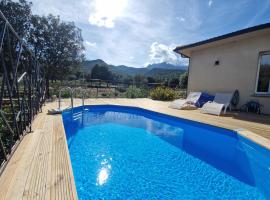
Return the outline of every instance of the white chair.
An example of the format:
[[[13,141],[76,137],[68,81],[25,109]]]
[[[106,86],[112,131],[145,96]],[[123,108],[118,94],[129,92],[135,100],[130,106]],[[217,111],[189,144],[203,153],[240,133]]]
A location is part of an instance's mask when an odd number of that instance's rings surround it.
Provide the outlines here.
[[[223,107],[224,109],[224,113],[225,115],[228,107],[230,110],[230,103],[232,99],[233,95],[233,93],[216,93],[214,100],[212,102],[210,101],[204,104],[201,109],[203,113],[207,113],[217,115],[219,116],[221,114]]]
[[[179,99],[175,100],[172,102],[171,103],[169,107],[171,108],[178,109],[182,109],[188,105],[195,105],[196,103],[199,99],[201,95],[201,92],[190,92],[187,98],[185,99]]]

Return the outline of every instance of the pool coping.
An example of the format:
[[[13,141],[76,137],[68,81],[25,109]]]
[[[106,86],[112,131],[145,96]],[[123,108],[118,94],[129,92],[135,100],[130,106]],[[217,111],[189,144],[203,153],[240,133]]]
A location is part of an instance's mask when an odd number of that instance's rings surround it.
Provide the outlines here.
[[[67,153],[68,167],[68,168],[70,172],[71,185],[72,189],[73,198],[76,200],[78,199],[77,189],[76,186],[75,179],[72,166],[69,150],[67,142],[66,133],[63,120],[62,113],[61,116],[61,127],[62,131],[60,132],[63,132],[65,140],[65,149]]]

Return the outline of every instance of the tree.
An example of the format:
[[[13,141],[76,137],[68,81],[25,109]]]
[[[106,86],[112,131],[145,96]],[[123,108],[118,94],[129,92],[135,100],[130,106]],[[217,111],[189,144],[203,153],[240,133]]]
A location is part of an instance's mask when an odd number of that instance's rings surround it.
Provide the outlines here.
[[[64,22],[60,20],[59,16],[50,15],[41,17],[37,15],[32,15],[31,10],[32,3],[30,3],[25,0],[19,0],[18,2],[14,2],[11,0],[0,1],[0,9],[6,17],[14,29],[18,34],[20,38],[23,38],[30,50],[33,50],[34,54],[38,60],[45,68],[46,76],[47,94],[49,97],[49,81],[58,79],[61,80],[68,77],[69,73],[77,71],[73,69],[80,65],[84,59],[84,52],[83,39],[81,35],[81,30],[75,26],[74,22]]]
[[[180,79],[176,78],[174,78],[170,80],[169,85],[171,88],[174,88],[180,85],[179,84]]]
[[[147,77],[147,82],[150,83],[155,83],[156,82],[154,78],[152,77]]]
[[[139,87],[140,85],[146,83],[147,81],[144,76],[140,74],[136,74],[134,77],[134,81],[135,85]]]
[[[83,39],[81,35],[81,30],[75,26],[74,22],[61,22],[60,18],[52,15],[45,16],[41,17],[36,15],[31,17],[31,22],[33,25],[30,30],[30,37],[29,41],[32,45],[36,56],[40,63],[45,66],[46,74],[46,78],[47,88],[49,88],[49,80],[63,80],[69,74],[77,67],[81,64],[84,59],[84,55],[83,52],[84,48],[83,43]]]
[[[94,79],[108,80],[112,80],[112,74],[109,70],[107,66],[101,65],[96,64],[92,69],[91,74],[91,78]]]
[[[11,0],[4,0],[0,1],[0,9],[1,11],[7,19],[14,29],[15,31],[19,36],[19,37],[23,38],[27,40],[29,36],[28,31],[31,25],[30,20],[32,15],[31,10],[32,3],[24,0],[19,0],[18,2],[14,2]]]
[[[179,79],[179,85],[181,89],[186,89],[187,88],[188,80],[188,73],[186,72],[182,74]]]

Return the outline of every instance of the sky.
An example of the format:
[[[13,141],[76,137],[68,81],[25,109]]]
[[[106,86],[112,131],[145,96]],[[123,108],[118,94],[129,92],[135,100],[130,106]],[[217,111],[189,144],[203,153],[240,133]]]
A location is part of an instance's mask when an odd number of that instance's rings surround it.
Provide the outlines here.
[[[33,3],[33,14],[46,15],[50,13],[55,15],[59,15],[62,20],[67,21],[74,21],[77,26],[81,28],[84,41],[86,60],[101,59],[108,63],[116,65],[125,65],[133,67],[143,67],[149,64],[164,62],[180,65],[187,64],[188,60],[183,58],[172,51],[175,47],[203,40],[259,24],[270,22],[270,0],[180,0],[31,0]]]

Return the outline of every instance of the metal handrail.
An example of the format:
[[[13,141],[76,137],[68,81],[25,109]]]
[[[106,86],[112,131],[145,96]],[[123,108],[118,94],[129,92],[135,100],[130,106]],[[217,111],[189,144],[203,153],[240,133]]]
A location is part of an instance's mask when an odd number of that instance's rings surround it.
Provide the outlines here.
[[[70,87],[63,87],[65,88],[61,88],[59,92],[58,105],[59,111],[61,108],[61,93],[62,91],[67,89],[70,90],[71,98],[71,106],[73,110],[73,89]]]
[[[78,88],[74,88],[73,91],[74,92],[79,89],[80,89],[81,93],[80,91],[82,102],[82,106],[84,106],[85,94],[87,90],[82,88],[83,87],[76,87]]]

